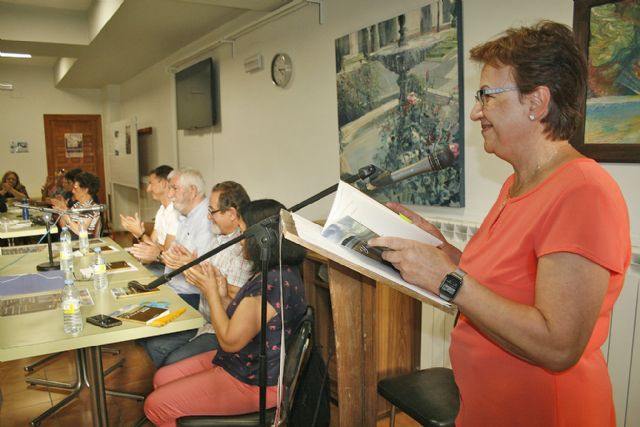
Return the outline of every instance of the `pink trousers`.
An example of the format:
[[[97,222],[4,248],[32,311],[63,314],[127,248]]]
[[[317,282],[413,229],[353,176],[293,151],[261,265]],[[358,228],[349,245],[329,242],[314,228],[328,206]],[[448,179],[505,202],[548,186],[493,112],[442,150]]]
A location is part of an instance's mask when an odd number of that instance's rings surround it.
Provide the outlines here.
[[[163,367],[156,372],[153,382],[154,390],[146,399],[144,405],[144,411],[147,418],[156,426],[175,426],[177,418],[189,415],[229,415],[249,413],[259,411],[259,387],[243,383],[232,376],[220,367],[211,363],[217,351],[211,351],[191,357],[170,365]],[[266,408],[275,407],[277,399],[277,386],[269,386],[267,390]]]

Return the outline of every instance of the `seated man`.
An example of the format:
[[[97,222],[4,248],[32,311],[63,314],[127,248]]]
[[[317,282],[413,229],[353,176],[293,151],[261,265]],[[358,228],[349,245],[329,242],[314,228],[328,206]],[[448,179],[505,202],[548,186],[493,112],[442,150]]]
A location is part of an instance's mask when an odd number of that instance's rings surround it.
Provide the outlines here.
[[[201,255],[209,249],[213,234],[212,228],[207,216],[208,201],[204,191],[205,182],[202,176],[198,171],[190,169],[175,169],[168,175],[169,181],[169,197],[175,208],[180,214],[179,223],[173,243],[161,258],[165,265],[165,274],[185,264],[171,257],[166,256],[180,247],[197,256]],[[178,274],[168,282],[168,286],[190,305],[196,309],[199,305],[200,295],[199,289],[186,281],[183,274]]]
[[[175,238],[179,222],[179,213],[174,207],[169,197],[169,183],[168,176],[174,168],[162,164],[149,173],[147,186],[146,190],[154,200],[159,201],[161,205],[156,213],[155,218],[154,228],[150,235],[146,235],[144,223],[140,221],[137,213],[133,216],[120,215],[122,226],[139,242],[131,247],[129,251],[132,255],[145,264],[148,269],[157,276],[163,275],[165,266],[161,261],[161,254],[170,247]]]
[[[145,339],[143,345],[157,367],[167,365],[203,352],[214,350],[218,348],[218,343],[211,322],[209,302],[201,296],[199,309],[206,321],[205,325],[198,330],[192,330]],[[245,190],[240,184],[230,181],[225,181],[214,186],[209,201],[209,218],[220,231],[212,237],[210,250],[240,235],[240,207],[249,203],[250,199]],[[229,297],[233,297],[249,278],[253,269],[253,264],[243,256],[242,245],[238,243],[211,257],[208,262],[218,269],[227,280]],[[163,256],[170,264],[183,265],[196,258],[196,253],[191,253],[182,247],[178,246],[168,251]]]

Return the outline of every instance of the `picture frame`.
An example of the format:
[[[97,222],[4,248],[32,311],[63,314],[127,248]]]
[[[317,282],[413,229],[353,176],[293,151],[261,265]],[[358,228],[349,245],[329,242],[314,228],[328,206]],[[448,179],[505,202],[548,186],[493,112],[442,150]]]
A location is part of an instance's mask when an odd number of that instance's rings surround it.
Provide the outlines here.
[[[640,94],[640,78],[634,70],[639,67],[638,54],[640,47],[637,24],[631,17],[632,13],[638,13],[640,5],[636,0],[574,0],[574,13],[573,30],[577,42],[586,55],[588,69],[587,92],[581,96],[580,106],[583,120],[570,142],[578,150],[585,155],[601,162],[634,163],[640,162]]]

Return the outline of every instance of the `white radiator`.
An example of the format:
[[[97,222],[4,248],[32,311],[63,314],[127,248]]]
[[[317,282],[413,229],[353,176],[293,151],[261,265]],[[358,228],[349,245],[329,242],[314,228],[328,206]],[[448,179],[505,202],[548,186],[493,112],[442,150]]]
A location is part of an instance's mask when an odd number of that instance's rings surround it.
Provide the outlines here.
[[[602,349],[608,364],[612,384],[618,427],[633,427],[640,426],[640,248],[634,248],[633,260],[626,277],[624,286],[613,310],[609,337]],[[423,304],[422,311],[421,352],[421,368],[451,366],[448,352],[450,341],[450,334],[453,327],[454,315],[446,313],[428,304]],[[430,222],[437,226],[451,243],[462,249],[477,229],[477,224],[438,218],[429,218]]]

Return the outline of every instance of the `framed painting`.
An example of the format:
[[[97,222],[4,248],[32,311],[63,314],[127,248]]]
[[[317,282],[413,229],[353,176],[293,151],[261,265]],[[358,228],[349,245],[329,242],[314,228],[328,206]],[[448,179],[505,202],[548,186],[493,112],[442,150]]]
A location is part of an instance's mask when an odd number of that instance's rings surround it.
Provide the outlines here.
[[[340,176],[355,174],[364,166],[373,165],[386,174],[406,177],[377,187],[359,186],[380,202],[392,201],[412,205],[464,207],[464,143],[462,39],[462,0],[427,0],[422,7],[365,26],[335,40],[335,48],[340,160]]]
[[[608,162],[640,162],[640,3],[636,0],[574,0],[574,16],[573,29],[577,42],[584,50],[587,57],[588,75],[587,91],[581,102],[584,121],[570,142],[581,152],[597,161]]]

